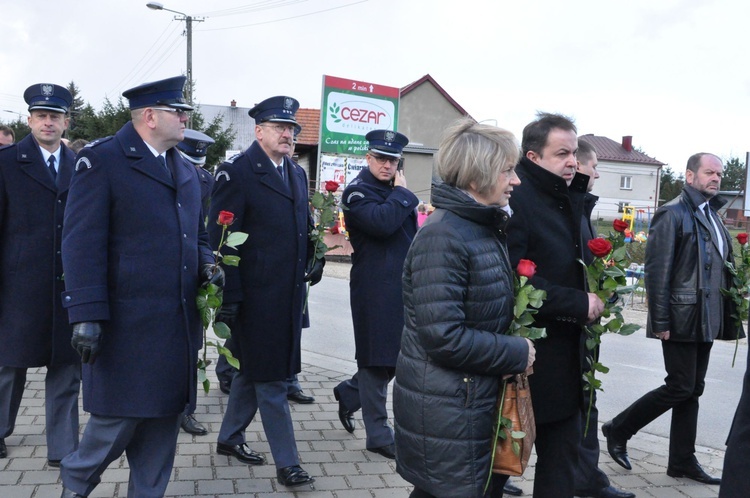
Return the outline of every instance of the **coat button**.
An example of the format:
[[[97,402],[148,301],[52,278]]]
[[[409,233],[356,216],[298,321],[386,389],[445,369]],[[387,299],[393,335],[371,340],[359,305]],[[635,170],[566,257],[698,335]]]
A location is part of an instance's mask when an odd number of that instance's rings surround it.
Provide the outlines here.
[[[183,268],[186,272],[188,268],[187,267],[187,266],[184,266]]]
[[[183,234],[183,237],[186,238],[187,238],[187,234]]]
[[[71,296],[65,296],[64,300],[66,301],[64,302],[71,302],[72,300]]]
[[[181,208],[181,204],[179,201],[177,204],[178,208]]]

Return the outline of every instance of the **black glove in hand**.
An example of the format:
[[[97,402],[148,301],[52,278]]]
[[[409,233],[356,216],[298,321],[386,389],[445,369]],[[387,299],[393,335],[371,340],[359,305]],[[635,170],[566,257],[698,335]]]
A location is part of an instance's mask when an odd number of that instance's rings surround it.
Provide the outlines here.
[[[215,321],[224,323],[231,329],[233,329],[239,315],[240,307],[240,303],[223,303],[216,315]]]
[[[93,364],[99,355],[102,331],[100,323],[96,322],[80,322],[74,324],[71,342],[72,347],[80,354],[82,363],[88,363]]]
[[[304,282],[309,282],[312,287],[321,281],[323,275],[323,271],[325,264],[325,258],[323,257],[321,258],[314,258],[308,261],[306,273],[304,277]]]
[[[223,288],[225,281],[225,274],[223,269],[219,265],[211,264],[203,264],[200,271],[201,287],[206,287],[210,284],[216,285],[220,288]]]

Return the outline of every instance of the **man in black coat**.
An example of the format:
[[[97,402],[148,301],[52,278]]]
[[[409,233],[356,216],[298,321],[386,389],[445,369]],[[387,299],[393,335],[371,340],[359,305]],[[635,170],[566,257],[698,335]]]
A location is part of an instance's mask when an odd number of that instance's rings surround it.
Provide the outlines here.
[[[595,294],[586,291],[585,268],[577,261],[583,257],[581,241],[581,225],[588,175],[576,175],[577,136],[574,124],[565,116],[542,113],[523,130],[522,157],[517,169],[522,184],[515,188],[509,204],[514,212],[508,225],[508,247],[512,265],[516,267],[521,258],[532,260],[537,266],[537,273],[529,280],[532,285],[547,292],[547,298],[536,317],[536,326],[546,327],[547,337],[536,342],[537,357],[533,374],[529,378],[537,427],[536,450],[538,456],[534,481],[534,498],[572,497],[574,493],[574,470],[578,457],[578,446],[581,435],[580,423],[583,387],[582,380],[583,326],[599,317],[605,305]]]
[[[350,287],[350,298],[355,338],[358,371],[352,378],[344,381],[334,388],[335,399],[339,401],[339,417],[347,432],[355,431],[352,414],[361,408],[367,437],[366,448],[387,458],[395,458],[394,436],[388,421],[386,402],[388,385],[394,376],[404,322],[402,290],[402,271],[407,252],[417,230],[416,215],[417,198],[407,187],[404,173],[397,168],[403,149],[408,143],[408,138],[400,133],[388,130],[372,130],[366,136],[370,146],[366,158],[368,166],[348,185],[343,194],[344,215],[353,248]]]
[[[626,442],[642,428],[669,410],[672,414],[667,476],[688,478],[706,484],[720,484],[722,479],[707,475],[695,457],[695,445],[700,397],[703,393],[712,345],[715,339],[733,340],[744,337],[744,332],[730,316],[733,311],[733,302],[721,294],[720,289],[727,289],[732,280],[725,263],[733,261],[732,242],[728,232],[714,210],[723,204],[716,197],[720,189],[723,167],[722,161],[714,154],[698,153],[688,159],[685,178],[686,184],[679,196],[658,209],[651,222],[645,260],[645,285],[649,300],[647,336],[660,340],[667,374],[665,384],[645,394],[602,427],[610,455],[621,467],[631,469]]]
[[[578,453],[579,459],[578,464],[575,469],[575,495],[579,497],[602,498],[634,498],[636,494],[624,491],[612,486],[608,477],[598,466],[600,453],[600,447],[598,437],[598,410],[596,404],[597,399],[596,392],[585,388],[583,395],[582,416],[582,431],[588,423],[589,429],[580,442]],[[577,172],[588,176],[587,192],[584,199],[584,212],[581,222],[582,246],[584,253],[583,261],[587,264],[591,263],[594,258],[587,246],[588,241],[598,236],[591,220],[591,213],[599,198],[591,193],[599,174],[597,170],[598,162],[597,154],[593,146],[584,140],[579,138],[577,156]],[[599,347],[593,352],[588,350],[585,346],[586,334],[581,338],[584,342],[584,356],[583,369],[587,372],[591,367],[589,357],[594,353],[598,359],[599,353]],[[589,400],[593,398],[589,412]]]
[[[322,276],[324,259],[313,262],[313,252],[308,233],[311,224],[307,180],[304,170],[288,158],[297,124],[295,115],[300,103],[291,97],[279,96],[264,100],[248,111],[255,121],[256,139],[247,150],[219,166],[212,198],[209,220],[217,220],[220,211],[232,212],[235,220],[230,229],[248,233],[250,238],[237,249],[223,248],[222,253],[240,256],[239,267],[226,266],[227,281],[222,308],[216,319],[229,325],[240,362],[240,370],[233,378],[227,407],[218,438],[217,452],[251,465],[265,464],[265,458],[246,445],[245,430],[259,410],[277,470],[277,480],[286,487],[313,484],[314,478],[301,468],[287,396],[287,380],[301,370],[300,342],[305,304],[306,280],[315,285]],[[222,228],[213,221],[208,221],[212,246],[218,247]]]
[[[62,264],[60,253],[63,219],[75,157],[74,153],[61,143],[61,138],[68,125],[67,111],[72,101],[71,93],[61,86],[44,83],[30,86],[24,94],[30,115],[27,121],[32,133],[18,143],[0,149],[0,343],[0,459],[7,456],[5,438],[12,434],[24,390],[27,368],[46,366],[45,388],[46,426],[48,465],[58,467],[61,459],[78,447],[78,395],[80,384],[80,368],[77,355],[70,345],[71,329],[59,295],[64,291]]]
[[[215,266],[202,215],[199,180],[194,167],[187,164],[174,147],[183,139],[187,112],[193,109],[183,99],[184,75],[134,87],[122,94],[129,99],[132,120],[123,126],[115,136],[97,140],[80,151],[71,185],[62,246],[66,290],[62,299],[74,327],[72,341],[83,362],[83,409],[91,414],[78,450],[65,457],[60,465],[65,498],[88,496],[100,481],[100,477],[109,464],[125,452],[131,469],[127,496],[163,497],[171,474],[182,412],[195,404],[197,353],[201,346],[202,328],[196,302],[198,285],[223,284],[223,271]]]
[[[749,348],[746,371],[743,383],[742,394],[734,418],[727,442],[727,449],[725,455],[721,486],[719,492],[719,498],[736,498],[750,496],[750,480],[748,476],[750,472],[750,350]]]

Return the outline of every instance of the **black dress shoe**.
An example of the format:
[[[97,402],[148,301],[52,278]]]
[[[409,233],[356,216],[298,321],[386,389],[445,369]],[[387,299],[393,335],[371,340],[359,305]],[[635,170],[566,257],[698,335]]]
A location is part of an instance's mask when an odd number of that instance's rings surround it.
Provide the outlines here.
[[[376,453],[390,459],[395,459],[395,444],[390,444],[384,446],[371,448],[367,448],[368,451]]]
[[[611,435],[612,422],[610,421],[602,425],[602,432],[607,441],[607,448],[610,455],[614,461],[626,469],[631,471],[632,467],[628,457],[627,448],[627,441],[620,440]]]
[[[675,467],[668,467],[666,472],[668,476],[677,478],[684,477],[701,483],[713,485],[718,485],[721,483],[721,479],[707,474],[700,465],[696,464],[687,468]]]
[[[61,460],[49,459],[47,460],[47,464],[49,467],[56,468],[60,468],[61,464]]]
[[[230,394],[231,385],[232,381],[230,380],[220,380],[219,383],[219,388],[222,393],[226,394]]]
[[[217,443],[217,453],[223,455],[232,456],[241,462],[252,465],[262,465],[266,463],[265,457],[262,455],[250,449],[246,443],[234,446],[220,443]]]
[[[181,428],[186,432],[190,434],[201,436],[207,435],[208,433],[207,429],[194,418],[194,415],[187,415],[183,414],[181,418]]]
[[[6,458],[7,456],[7,447],[3,438],[0,438],[0,458]]]
[[[503,495],[519,496],[523,496],[523,490],[520,488],[514,485],[508,480],[505,484],[503,488]]]
[[[287,395],[287,400],[295,402],[301,404],[311,404],[315,401],[315,397],[305,395],[303,391],[301,390],[294,393]]]
[[[630,492],[624,491],[616,488],[610,485],[606,487],[595,490],[576,490],[574,494],[575,496],[583,498],[635,498],[635,494]]]
[[[66,488],[63,488],[61,498],[85,498],[85,496],[83,495],[78,494]]]
[[[353,433],[355,429],[353,415],[343,404],[340,399],[339,394],[337,388],[333,389],[335,399],[338,401],[338,415],[341,422],[346,431],[350,433]]]
[[[289,487],[294,487],[304,485],[312,485],[316,480],[312,477],[298,465],[277,469],[277,478],[280,484]]]

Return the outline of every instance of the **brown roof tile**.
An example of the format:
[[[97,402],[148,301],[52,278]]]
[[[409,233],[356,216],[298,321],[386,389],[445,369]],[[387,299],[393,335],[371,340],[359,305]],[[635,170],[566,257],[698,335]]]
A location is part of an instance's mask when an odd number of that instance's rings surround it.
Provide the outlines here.
[[[584,140],[595,148],[598,160],[655,165],[659,166],[666,164],[641,152],[636,151],[634,148],[629,151],[624,148],[622,144],[603,136],[596,136],[592,134],[579,135],[579,140]]]
[[[295,116],[297,121],[302,126],[302,130],[297,138],[297,143],[301,145],[317,145],[319,141],[320,123],[320,109],[304,108],[299,108]]]

